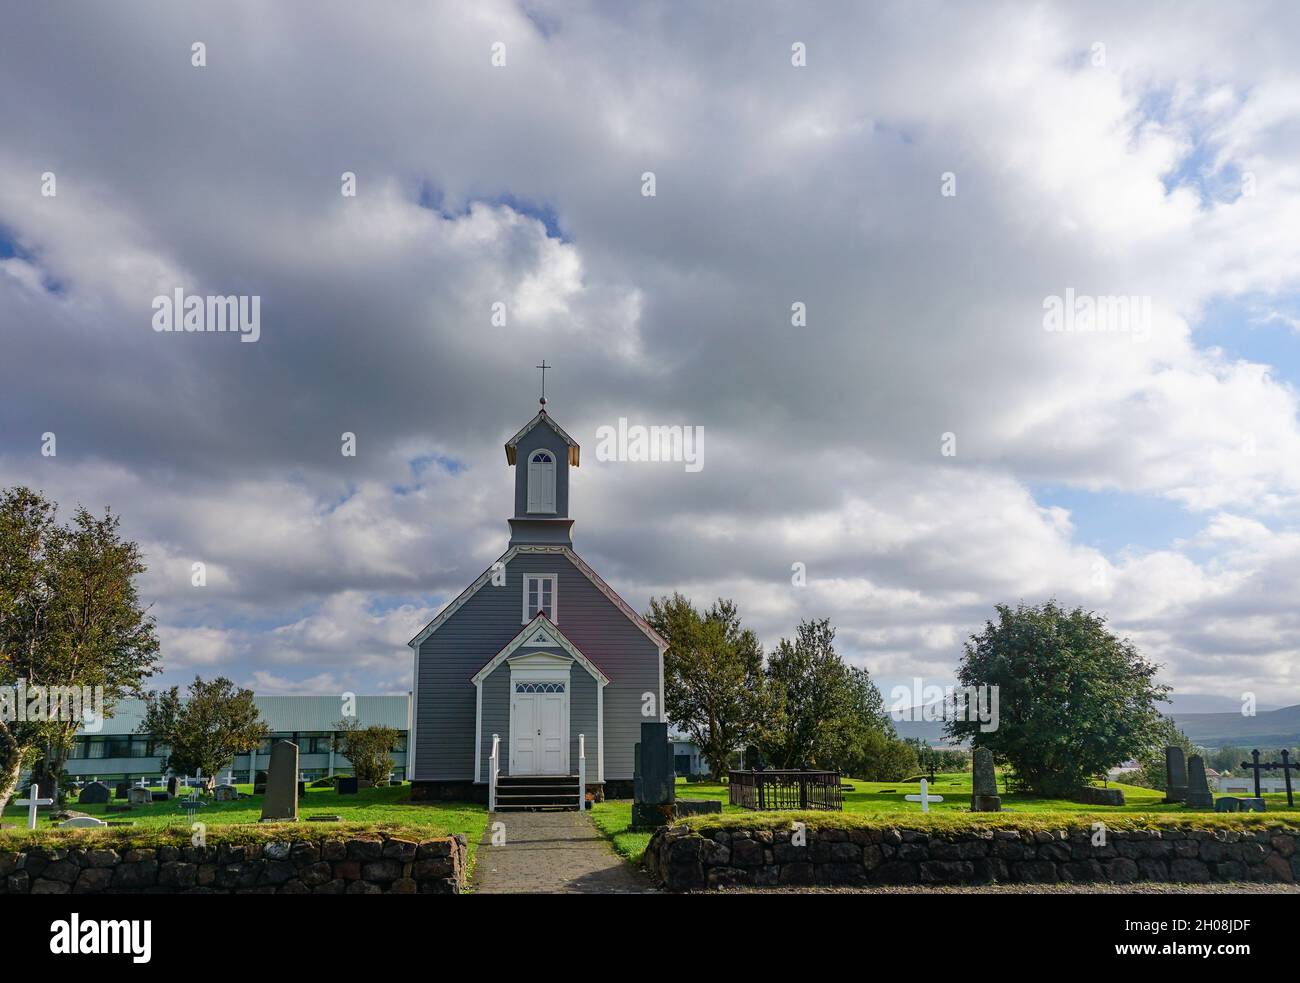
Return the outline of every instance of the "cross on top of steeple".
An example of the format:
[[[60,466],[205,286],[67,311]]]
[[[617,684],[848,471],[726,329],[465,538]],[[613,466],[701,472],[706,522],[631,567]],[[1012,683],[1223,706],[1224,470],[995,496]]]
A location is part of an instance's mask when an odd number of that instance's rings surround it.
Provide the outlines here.
[[[545,374],[546,370],[554,367],[546,364],[545,357],[541,364],[536,366],[541,372],[541,395],[539,401],[540,405],[544,408],[547,402],[545,395]]]

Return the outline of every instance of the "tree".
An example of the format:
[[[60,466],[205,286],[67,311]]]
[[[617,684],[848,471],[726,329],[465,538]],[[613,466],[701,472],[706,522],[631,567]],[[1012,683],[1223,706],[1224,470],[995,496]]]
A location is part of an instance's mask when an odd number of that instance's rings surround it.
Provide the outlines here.
[[[237,688],[228,678],[220,677],[207,682],[196,676],[189,688],[188,697],[182,698],[178,687],[150,694],[147,700],[145,715],[138,729],[139,733],[151,735],[168,750],[162,766],[177,773],[192,775],[200,771],[211,780],[224,767],[229,767],[237,755],[251,752],[270,735],[270,729],[260,718],[251,690]]]
[[[835,630],[826,619],[800,621],[793,641],[781,639],[766,668],[773,707],[773,719],[758,744],[765,758],[778,768],[817,768],[847,771],[870,732],[893,728],[888,723],[881,694],[865,669],[848,666],[834,649]]]
[[[1122,779],[1125,783],[1158,790],[1167,790],[1166,760],[1164,750],[1168,746],[1180,746],[1183,750],[1185,760],[1194,754],[1202,753],[1180,729],[1172,718],[1162,716],[1158,725],[1158,742],[1145,752],[1137,757],[1140,771],[1123,774]]]
[[[386,783],[394,765],[390,755],[397,747],[401,738],[401,732],[394,728],[378,725],[362,727],[357,718],[351,717],[336,723],[335,749],[351,761],[357,780],[375,785]]]
[[[1157,702],[1166,701],[1169,687],[1153,683],[1158,667],[1145,661],[1131,641],[1114,636],[1102,617],[1079,608],[1067,612],[1052,600],[1040,606],[997,606],[997,619],[967,641],[958,677],[962,686],[997,687],[1000,723],[995,730],[984,732],[978,719],[951,719],[947,725],[948,736],[991,749],[996,757],[1010,765],[1018,781],[1043,796],[1066,796],[1109,767],[1159,747],[1163,731]]]
[[[899,781],[918,773],[919,765],[914,747],[907,742],[897,737],[891,724],[887,729],[873,729],[865,735],[847,769],[848,773],[863,780],[880,782]]]
[[[671,723],[697,744],[709,766],[712,779],[717,780],[727,771],[732,753],[754,742],[769,710],[763,673],[763,652],[753,631],[742,628],[735,604],[720,598],[708,611],[701,613],[683,596],[675,592],[671,597],[653,598],[645,620],[670,643],[664,658],[665,713]]]
[[[141,606],[133,581],[146,570],[137,544],[121,539],[118,518],[108,511],[100,519],[79,507],[69,527],[57,523],[55,505],[31,489],[16,486],[0,495],[0,687],[20,686],[48,701],[43,719],[21,721],[0,715],[0,810],[8,802],[23,766],[32,764],[41,784],[58,789],[68,749],[78,728],[89,721],[83,696],[90,696],[93,709],[110,716],[119,699],[141,694],[144,681],[156,672],[158,644],[153,620]],[[45,747],[45,761],[36,761]]]

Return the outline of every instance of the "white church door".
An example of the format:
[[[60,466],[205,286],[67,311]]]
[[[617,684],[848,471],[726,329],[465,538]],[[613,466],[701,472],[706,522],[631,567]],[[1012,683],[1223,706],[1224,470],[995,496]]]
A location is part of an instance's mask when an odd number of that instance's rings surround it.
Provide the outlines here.
[[[559,775],[568,773],[568,702],[567,681],[525,681],[515,679],[513,683],[511,714],[512,757],[510,771],[512,775]]]

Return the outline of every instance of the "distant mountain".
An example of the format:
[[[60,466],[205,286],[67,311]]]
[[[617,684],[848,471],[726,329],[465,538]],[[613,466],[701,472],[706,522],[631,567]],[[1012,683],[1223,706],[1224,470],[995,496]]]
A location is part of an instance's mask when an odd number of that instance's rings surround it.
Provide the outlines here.
[[[941,720],[928,721],[920,720],[893,720],[894,727],[899,737],[903,739],[910,739],[919,738],[933,745],[945,744],[949,743],[944,737],[945,721]]]
[[[1240,712],[1218,713],[1177,713],[1172,715],[1180,728],[1194,743],[1211,747],[1228,745],[1239,746],[1267,745],[1273,747],[1294,746],[1300,743],[1300,704],[1273,710],[1261,711],[1252,717],[1243,716]]]
[[[1176,712],[1170,715],[1194,743],[1210,747],[1227,746],[1266,746],[1274,748],[1300,746],[1300,705],[1270,710],[1261,710],[1253,717],[1243,717],[1239,710],[1231,712]],[[893,720],[898,736],[905,739],[920,738],[930,744],[946,744],[943,720]]]

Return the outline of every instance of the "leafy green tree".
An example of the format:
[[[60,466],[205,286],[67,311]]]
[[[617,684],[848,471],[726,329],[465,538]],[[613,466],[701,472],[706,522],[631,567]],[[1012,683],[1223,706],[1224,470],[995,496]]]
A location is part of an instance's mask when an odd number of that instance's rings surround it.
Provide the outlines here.
[[[675,592],[671,597],[653,598],[645,620],[670,643],[664,659],[665,713],[670,722],[698,745],[715,781],[725,773],[732,753],[755,742],[769,711],[763,668],[763,652],[754,632],[742,627],[734,602],[720,599],[708,611],[700,612],[683,596]]]
[[[918,773],[919,765],[914,747],[896,736],[891,724],[888,728],[872,729],[866,733],[847,769],[848,774],[865,781],[887,782],[901,780]]]
[[[229,767],[237,755],[252,751],[271,734],[270,729],[261,719],[251,690],[239,688],[224,676],[206,682],[196,675],[186,697],[182,697],[178,687],[150,694],[147,700],[145,715],[138,729],[139,733],[151,735],[168,750],[162,766],[180,774],[195,775],[200,768],[204,777],[215,778],[221,768]]]
[[[1242,747],[1221,747],[1207,752],[1206,765],[1222,774],[1235,775],[1242,773],[1241,764],[1246,761],[1250,761],[1250,749]]]
[[[102,711],[107,717],[123,697],[142,694],[143,682],[156,672],[158,644],[154,623],[140,604],[134,579],[146,569],[137,544],[121,539],[118,517],[107,511],[100,518],[79,507],[69,526],[57,522],[55,504],[30,489],[16,486],[0,495],[0,686],[15,687],[23,683],[48,697],[56,690],[90,692],[92,706],[98,710],[96,694],[102,695]],[[42,720],[0,719],[0,809],[9,801],[23,766],[32,765],[39,785],[62,789],[64,762],[77,728],[91,721],[69,709],[87,710],[67,702]]]
[[[884,730],[887,722],[883,699],[866,669],[848,666],[834,649],[835,630],[826,619],[801,621],[793,641],[782,638],[768,661],[767,678],[772,700],[772,721],[758,742],[765,758],[777,768],[819,768],[845,771],[853,761],[860,759],[860,749],[870,732]]]
[[[362,726],[356,717],[342,720],[335,724],[335,749],[341,753],[352,763],[354,774],[359,781],[375,785],[387,783],[389,774],[393,771],[394,763],[390,755],[397,748],[401,738],[401,732],[394,728],[378,725]]]
[[[948,736],[991,749],[997,758],[1009,764],[1023,786],[1042,796],[1066,796],[1119,762],[1149,753],[1159,745],[1164,733],[1156,703],[1167,700],[1168,687],[1153,682],[1159,667],[1146,661],[1131,642],[1109,632],[1102,617],[1079,608],[1067,612],[1053,600],[1038,606],[997,606],[997,619],[967,641],[958,676],[961,685],[998,687],[999,724],[996,730],[983,732],[978,719],[948,721]]]

